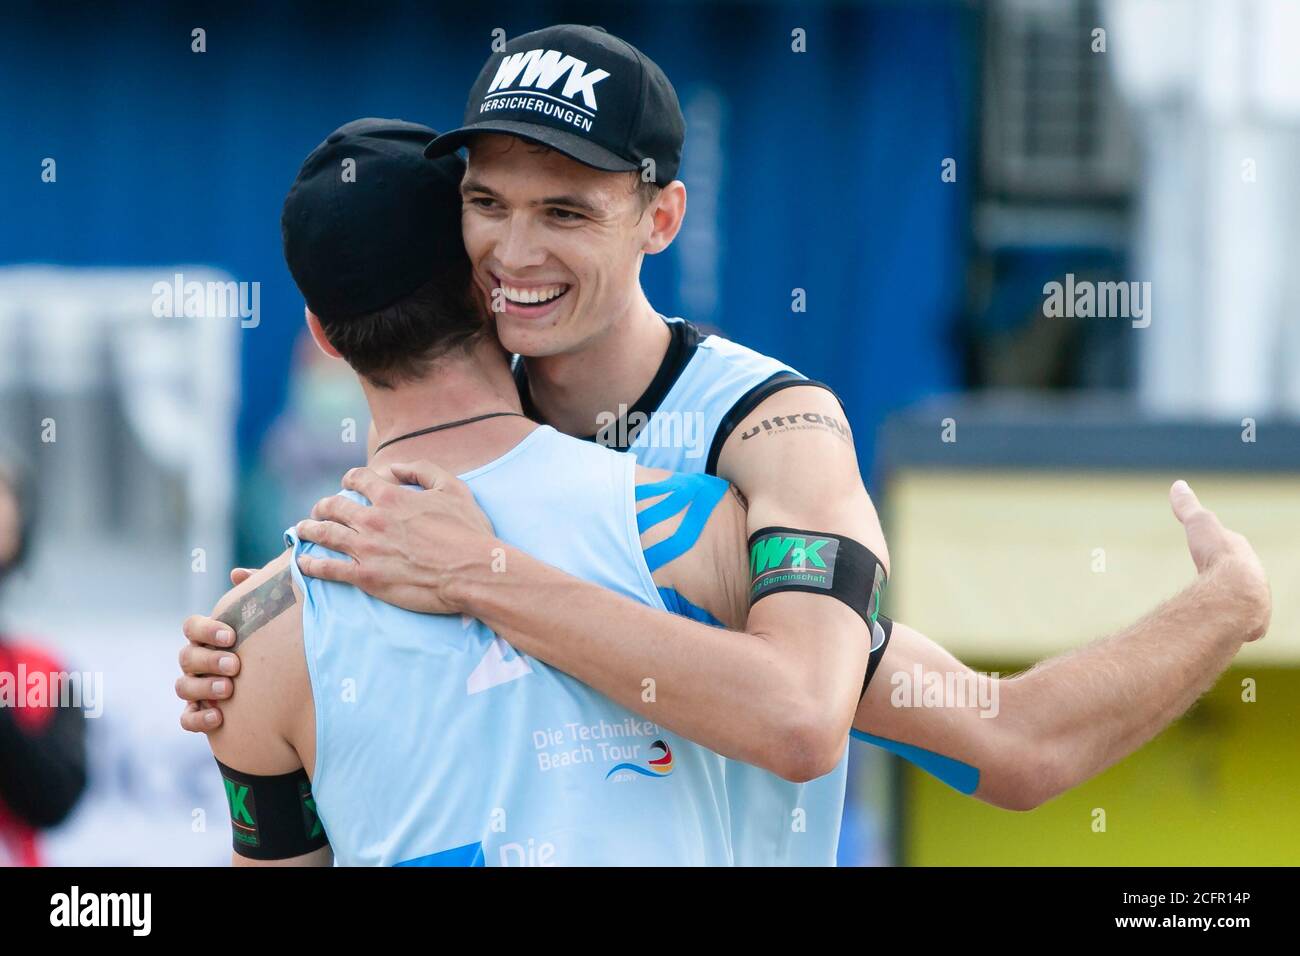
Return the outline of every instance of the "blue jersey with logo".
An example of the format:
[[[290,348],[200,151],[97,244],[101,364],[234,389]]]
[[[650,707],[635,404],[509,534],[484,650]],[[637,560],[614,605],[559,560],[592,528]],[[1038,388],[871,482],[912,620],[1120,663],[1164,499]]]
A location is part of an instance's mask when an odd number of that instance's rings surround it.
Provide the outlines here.
[[[315,708],[317,753],[311,789],[339,865],[729,865],[732,861],[724,758],[621,707],[590,687],[517,651],[473,618],[416,614],[387,605],[348,585],[303,577],[292,560],[293,577],[304,596],[303,637]],[[502,539],[556,567],[659,609],[664,607],[642,553],[637,525],[634,459],[539,426],[506,455],[463,476]],[[295,554],[334,554],[296,538],[292,530],[285,534]]]
[[[808,383],[806,378],[785,364],[716,335],[701,338],[675,380],[631,440],[629,449],[643,466],[688,473],[714,472],[722,446],[733,427],[764,399],[784,387]],[[736,760],[726,760],[726,783],[731,812],[733,849],[736,865],[835,865],[847,780],[847,749],[833,772],[804,784],[788,782],[770,772]],[[673,329],[676,338],[685,330]]]

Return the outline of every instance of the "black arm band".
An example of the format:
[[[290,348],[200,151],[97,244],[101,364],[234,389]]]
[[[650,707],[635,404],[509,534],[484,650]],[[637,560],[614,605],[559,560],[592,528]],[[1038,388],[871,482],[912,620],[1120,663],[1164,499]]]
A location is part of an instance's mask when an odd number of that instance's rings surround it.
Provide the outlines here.
[[[329,841],[315,807],[310,780],[303,768],[286,774],[263,776],[248,774],[229,767],[218,761],[231,814],[233,850],[238,854],[251,859],[270,860],[286,859],[307,854],[327,845]]]
[[[872,642],[863,694],[888,642],[889,632],[879,622],[880,599],[886,580],[883,565],[869,549],[852,539],[839,535],[780,527],[765,527],[749,537],[751,586],[750,605],[773,593],[792,591],[830,595],[850,607],[867,623]]]
[[[872,643],[867,668],[860,695],[859,700],[866,694],[869,685],[885,653],[892,635],[893,621],[883,615],[878,614],[872,628]]]

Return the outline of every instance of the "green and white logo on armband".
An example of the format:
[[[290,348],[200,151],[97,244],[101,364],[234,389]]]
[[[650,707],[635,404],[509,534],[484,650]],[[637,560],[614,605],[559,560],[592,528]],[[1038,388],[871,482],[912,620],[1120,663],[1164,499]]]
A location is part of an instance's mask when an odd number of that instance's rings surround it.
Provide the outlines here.
[[[780,586],[798,585],[827,590],[832,588],[839,540],[828,537],[804,537],[773,533],[758,537],[751,546],[750,558],[751,588],[751,602],[773,588]]]

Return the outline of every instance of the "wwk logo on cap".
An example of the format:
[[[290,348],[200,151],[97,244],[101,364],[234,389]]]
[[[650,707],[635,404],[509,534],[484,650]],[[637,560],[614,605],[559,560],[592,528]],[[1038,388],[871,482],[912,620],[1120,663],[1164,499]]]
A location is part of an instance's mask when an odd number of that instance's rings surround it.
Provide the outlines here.
[[[513,87],[524,87],[548,92],[561,77],[568,76],[559,94],[572,101],[578,93],[593,116],[597,106],[594,85],[611,75],[604,69],[587,70],[587,62],[558,51],[535,49],[506,56],[501,62],[484,98],[483,109],[490,109],[487,100]]]
[[[649,168],[644,161],[652,158],[654,181],[662,187],[675,179],[680,162],[685,123],[675,91],[661,69],[632,45],[596,27],[560,24],[511,39],[504,50],[493,53],[482,67],[467,100],[463,126],[435,138],[424,154],[436,158],[468,145],[480,133],[514,136],[536,142],[590,167],[608,172],[630,172]],[[598,99],[605,109],[597,115]]]

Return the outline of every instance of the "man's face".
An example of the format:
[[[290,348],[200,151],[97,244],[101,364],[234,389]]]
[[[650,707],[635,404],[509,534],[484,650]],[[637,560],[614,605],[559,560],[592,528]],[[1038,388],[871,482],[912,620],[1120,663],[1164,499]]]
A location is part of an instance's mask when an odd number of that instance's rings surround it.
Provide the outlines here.
[[[603,172],[589,168],[561,154],[510,136],[486,134],[476,137],[470,146],[467,172],[462,186],[464,239],[477,283],[493,312],[500,341],[509,350],[529,357],[577,352],[601,335],[637,300],[641,257],[653,228],[653,217],[635,190],[636,174]]]

